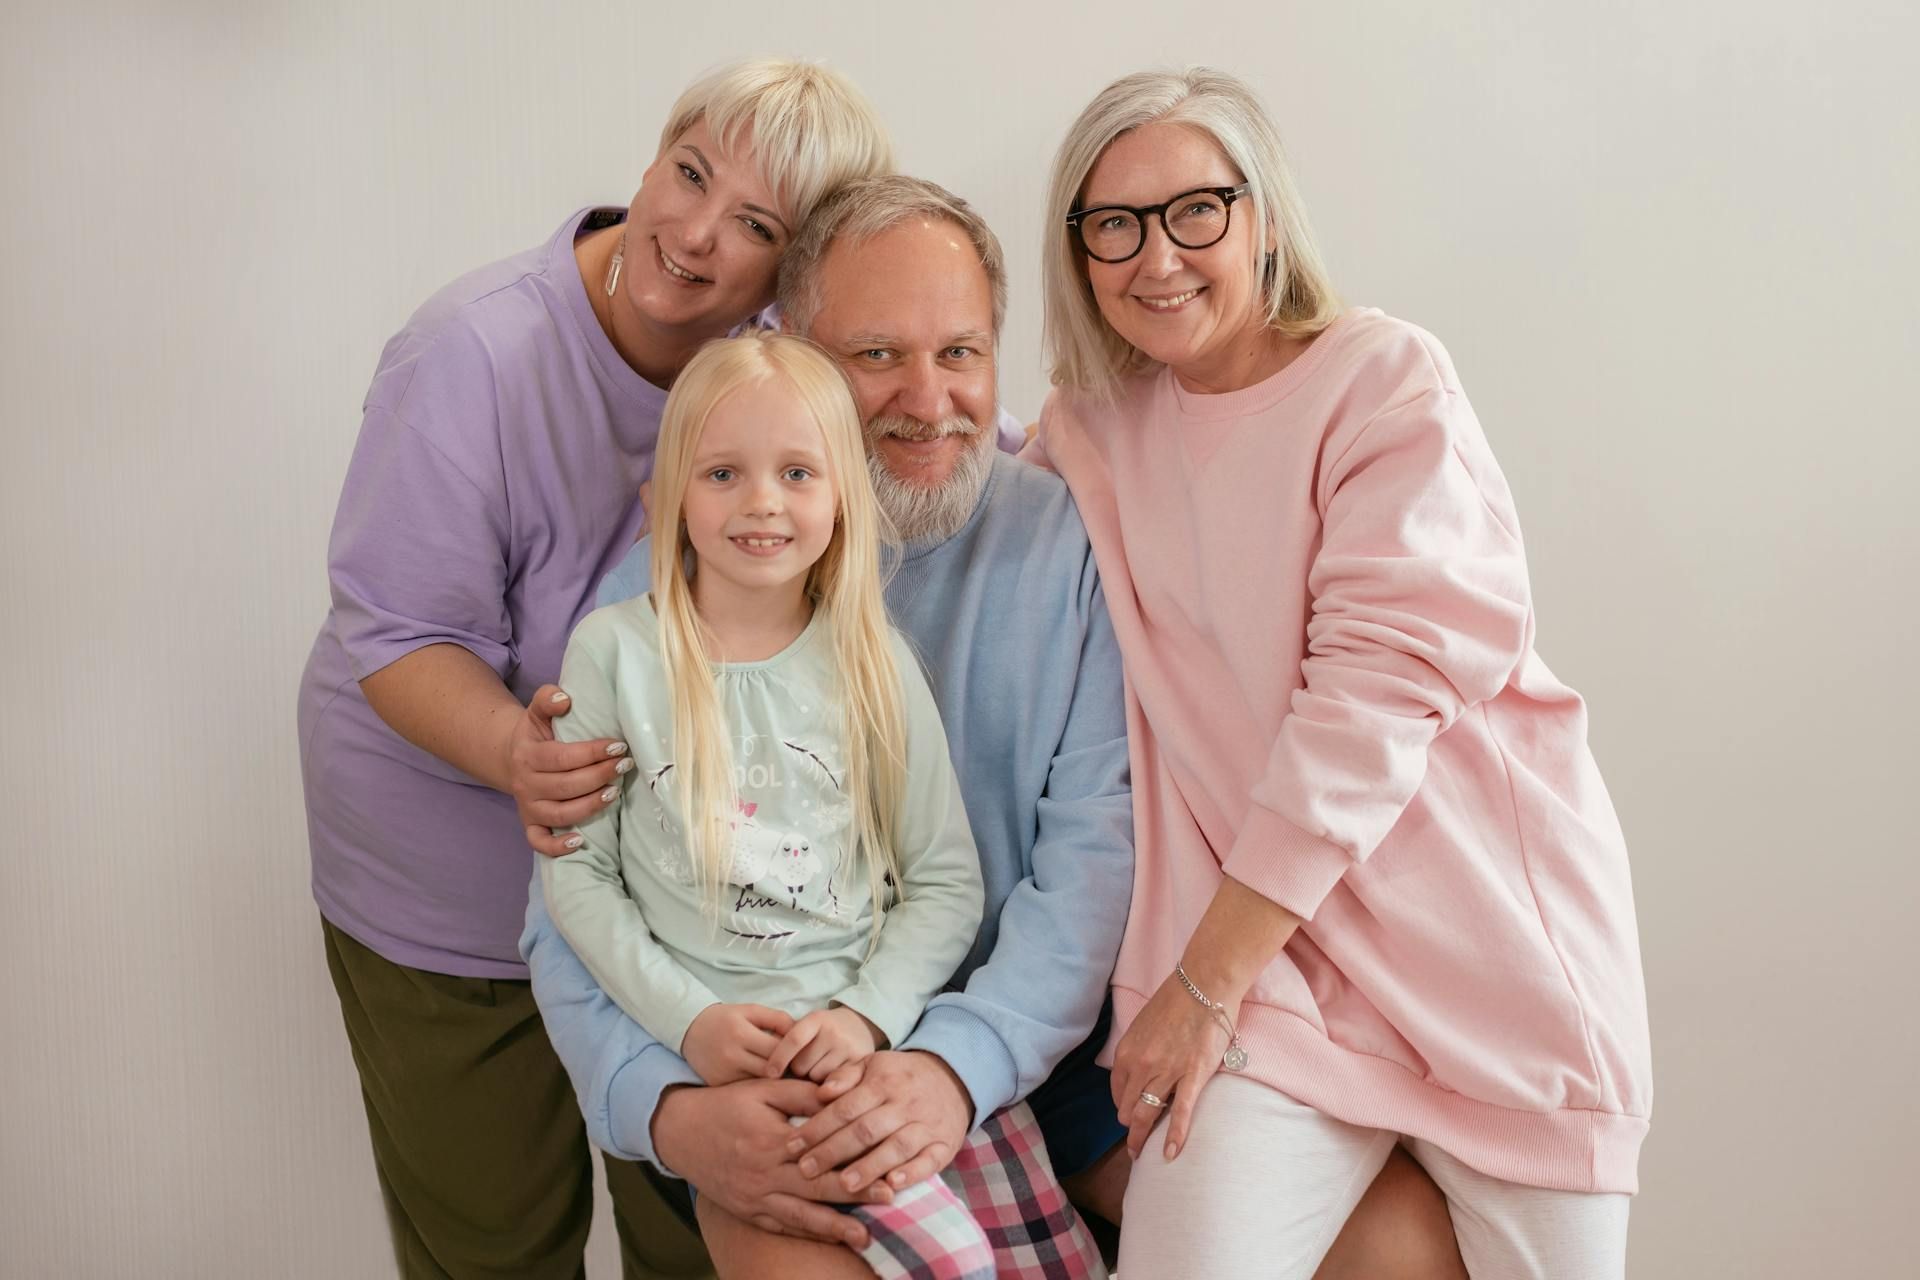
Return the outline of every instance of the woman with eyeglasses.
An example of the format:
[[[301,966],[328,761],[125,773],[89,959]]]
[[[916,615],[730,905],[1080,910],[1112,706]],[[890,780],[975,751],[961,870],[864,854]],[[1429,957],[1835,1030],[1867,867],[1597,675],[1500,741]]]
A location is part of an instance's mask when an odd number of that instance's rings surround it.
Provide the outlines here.
[[[1652,1099],[1647,1019],[1625,843],[1586,741],[1584,705],[1533,653],[1534,615],[1515,505],[1442,345],[1412,324],[1336,302],[1269,119],[1247,85],[1206,69],[1124,77],[1099,94],[1072,126],[1055,160],[1046,214],[1046,328],[1055,389],[1030,450],[1067,479],[1091,534],[1126,665],[1138,855],[1132,910],[1114,981],[1113,1091],[1136,1158],[1124,1200],[1121,1275],[1309,1277],[1384,1162],[1410,1154],[1446,1197],[1465,1267],[1472,1276],[1622,1276],[1629,1205]]]
[[[869,102],[840,75],[807,63],[762,59],[722,67],[696,81],[676,102],[638,190],[626,208],[585,208],[567,217],[545,244],[460,278],[426,301],[381,354],[328,551],[333,606],[308,659],[298,710],[315,892],[398,1255],[406,1276],[577,1277],[591,1216],[593,1180],[585,1131],[571,1086],[545,1035],[517,947],[529,898],[528,842],[548,853],[565,852],[550,827],[571,827],[606,805],[630,764],[622,742],[555,743],[550,720],[567,708],[553,687],[571,628],[591,608],[598,581],[634,541],[668,387],[696,350],[771,304],[779,258],[814,205],[843,182],[890,171],[890,144]],[[627,1276],[707,1274],[706,1255],[649,1188],[638,1164],[606,1161]]]

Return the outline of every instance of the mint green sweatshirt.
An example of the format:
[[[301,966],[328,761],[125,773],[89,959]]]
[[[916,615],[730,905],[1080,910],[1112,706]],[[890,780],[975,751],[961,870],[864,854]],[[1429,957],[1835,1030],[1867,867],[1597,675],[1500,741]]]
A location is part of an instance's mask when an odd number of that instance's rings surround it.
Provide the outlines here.
[[[717,917],[697,886],[680,794],[657,616],[648,595],[593,612],[575,629],[560,676],[574,706],[554,727],[563,740],[614,738],[627,742],[635,765],[619,800],[579,827],[585,846],[567,858],[540,860],[543,889],[552,918],[587,968],[617,1004],[663,1044],[679,1047],[693,1018],[715,1002],[762,1004],[798,1016],[836,1004],[853,1008],[898,1045],[964,959],[982,919],[983,891],[978,858],[935,703],[910,647],[894,632],[907,741],[907,783],[894,823],[903,892],[883,912],[878,944],[868,956],[874,910],[869,873],[855,849],[852,804],[844,789],[844,714],[833,647],[820,611],[789,647],[765,661],[715,666],[722,708],[731,724],[736,793],[721,802],[732,838],[724,894]]]

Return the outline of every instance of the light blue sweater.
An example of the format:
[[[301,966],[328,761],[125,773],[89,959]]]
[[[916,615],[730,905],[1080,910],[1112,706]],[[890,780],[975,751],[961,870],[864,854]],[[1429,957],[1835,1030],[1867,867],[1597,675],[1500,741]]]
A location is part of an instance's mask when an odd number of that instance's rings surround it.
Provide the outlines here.
[[[1029,1094],[1092,1029],[1105,996],[1130,901],[1133,849],[1121,663],[1086,535],[1063,483],[1049,473],[998,455],[979,506],[965,528],[942,544],[908,546],[885,593],[894,623],[914,644],[927,668],[980,856],[986,903],[983,925],[950,990],[935,998],[902,1048],[935,1052],[954,1069],[970,1094],[976,1122]],[[662,1092],[671,1085],[701,1083],[684,1061],[626,1016],[603,992],[552,925],[535,873],[521,947],[548,1033],[574,1083],[593,1142],[617,1157],[655,1161],[649,1125]],[[601,604],[630,598],[649,589],[644,541],[602,582]]]

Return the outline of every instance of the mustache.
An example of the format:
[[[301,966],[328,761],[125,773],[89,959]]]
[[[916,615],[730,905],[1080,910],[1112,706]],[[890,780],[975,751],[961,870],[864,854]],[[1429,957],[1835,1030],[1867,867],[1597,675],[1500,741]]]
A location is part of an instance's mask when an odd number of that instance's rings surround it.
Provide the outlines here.
[[[929,423],[901,414],[890,414],[877,417],[867,424],[866,433],[869,439],[899,438],[923,442],[955,436],[975,436],[983,429],[964,416],[954,415]]]

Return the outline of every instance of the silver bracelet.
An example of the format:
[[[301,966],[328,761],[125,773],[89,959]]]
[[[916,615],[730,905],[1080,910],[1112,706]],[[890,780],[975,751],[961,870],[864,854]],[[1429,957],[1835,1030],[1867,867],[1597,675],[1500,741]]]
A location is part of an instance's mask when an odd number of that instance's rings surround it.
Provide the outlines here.
[[[1223,1067],[1231,1071],[1240,1072],[1246,1067],[1249,1059],[1247,1052],[1241,1043],[1233,1023],[1222,1007],[1200,991],[1185,973],[1183,964],[1176,964],[1174,974],[1189,994],[1208,1010],[1229,1036],[1229,1043],[1222,1060]]]

